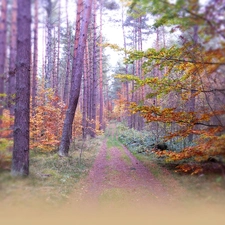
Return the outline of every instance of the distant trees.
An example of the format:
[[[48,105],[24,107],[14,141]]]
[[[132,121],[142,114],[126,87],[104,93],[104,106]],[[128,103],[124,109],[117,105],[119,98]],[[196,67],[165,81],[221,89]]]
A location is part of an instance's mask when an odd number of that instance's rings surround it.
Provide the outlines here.
[[[180,153],[172,152],[168,152],[160,153],[168,156],[169,160],[176,160],[193,157],[197,160],[203,160],[212,155],[225,155],[224,138],[225,127],[224,120],[225,113],[224,106],[225,102],[224,99],[225,93],[224,88],[225,80],[221,77],[221,73],[224,69],[225,64],[224,51],[224,35],[221,34],[224,30],[221,21],[225,16],[220,13],[223,7],[224,1],[211,1],[202,5],[199,1],[176,1],[176,3],[171,3],[167,1],[138,1],[134,0],[130,5],[130,11],[136,19],[145,14],[151,15],[155,20],[153,27],[156,29],[156,47],[149,48],[144,51],[140,48],[129,50],[125,49],[126,55],[126,64],[132,65],[136,68],[132,74],[120,75],[116,76],[124,81],[129,81],[135,84],[135,94],[140,94],[145,86],[146,93],[144,101],[139,101],[131,100],[130,105],[132,112],[136,114],[140,113],[147,123],[157,123],[157,134],[166,141],[171,140],[178,142],[179,139],[183,141],[182,151]],[[172,33],[179,32],[179,38],[175,44],[160,45],[159,34],[159,29],[163,26]],[[165,37],[162,30],[161,43],[165,43],[164,37]],[[137,72],[140,67],[142,71],[142,76],[138,76]],[[137,64],[141,61],[142,63],[141,67]],[[118,49],[118,47],[112,46],[114,48]]]
[[[1,13],[0,18],[0,115],[1,122],[0,127],[0,147],[7,151],[12,142],[12,136],[10,130],[14,129],[14,135],[12,170],[13,175],[25,176],[29,174],[29,148],[44,152],[51,151],[59,147],[59,155],[68,156],[70,141],[74,138],[81,135],[83,129],[83,139],[87,136],[95,137],[97,133],[101,133],[105,126],[104,107],[104,99],[107,99],[107,108],[111,110],[109,106],[106,60],[102,44],[104,38],[102,34],[103,24],[102,20],[104,7],[114,8],[119,6],[110,1],[77,0],[76,30],[72,29],[74,25],[69,17],[68,8],[72,1],[66,0],[66,11],[61,7],[63,3],[59,0],[35,0],[31,3],[26,0],[16,1],[7,1],[3,0],[0,4]],[[100,17],[96,16],[100,12]],[[41,42],[41,47],[37,44]]]

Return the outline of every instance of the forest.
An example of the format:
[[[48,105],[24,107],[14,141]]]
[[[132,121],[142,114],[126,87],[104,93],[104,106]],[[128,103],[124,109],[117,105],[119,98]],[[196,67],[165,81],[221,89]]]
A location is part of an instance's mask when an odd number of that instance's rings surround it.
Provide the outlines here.
[[[107,185],[109,193],[105,198],[110,200],[116,196],[117,200],[124,196],[124,187],[117,187],[118,183],[130,176],[130,172],[143,174],[143,179],[139,181],[140,189],[151,186],[157,190],[155,194],[161,196],[166,193],[157,182],[150,184],[146,182],[152,174],[172,191],[171,180],[184,182],[183,187],[197,182],[202,194],[205,189],[215,190],[220,199],[225,190],[225,32],[225,0],[62,0],[1,0],[0,5],[0,198],[5,199],[6,190],[16,182],[21,192],[24,186],[45,187],[58,188],[47,192],[47,199],[56,200],[52,196],[59,192],[64,200],[69,198],[74,186],[81,180],[87,178],[87,190],[89,190],[88,182],[100,182],[102,170],[98,165],[103,165],[102,157],[108,163],[111,159],[112,172],[107,176],[118,181],[111,190]],[[121,159],[129,172],[123,174]],[[214,199],[208,191],[203,200]],[[137,198],[149,199],[140,192]],[[148,177],[145,168],[149,169],[151,173]],[[128,182],[127,190],[134,184]],[[131,193],[125,192],[128,200]],[[145,167],[138,167],[140,161]],[[34,195],[32,190],[28,195]]]

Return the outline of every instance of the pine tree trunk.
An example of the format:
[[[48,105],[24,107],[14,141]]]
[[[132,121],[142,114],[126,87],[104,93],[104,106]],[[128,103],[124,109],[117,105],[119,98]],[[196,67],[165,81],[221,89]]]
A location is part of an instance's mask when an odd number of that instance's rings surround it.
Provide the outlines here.
[[[70,93],[70,97],[71,99],[71,94],[76,84],[77,86],[76,81],[75,72],[77,53],[79,45],[80,34],[81,28],[82,14],[84,5],[82,0],[78,0],[77,5],[76,25],[76,30],[74,44],[73,58],[72,69],[71,82]],[[73,131],[72,128],[73,124],[71,125],[70,136],[70,140],[72,139],[72,135]],[[81,81],[80,82],[81,84]]]
[[[47,4],[48,4],[46,8],[47,14],[47,37],[46,54],[45,71],[45,88],[50,88],[52,87],[51,84],[52,67],[52,24],[51,20],[52,8],[52,2],[51,0],[47,0]]]
[[[55,93],[58,97],[59,95],[59,74],[60,58],[60,46],[61,38],[60,40],[61,26],[61,0],[59,0],[59,13],[58,11],[59,15],[58,30],[58,36],[57,40],[58,38],[57,53],[57,61],[56,72],[55,87]]]
[[[14,135],[14,143],[12,165],[12,175],[17,176],[27,176],[29,173],[29,134],[30,100],[30,72],[31,50],[31,0],[22,0],[18,2],[18,8],[17,25],[18,29],[17,40],[17,48],[16,87],[16,99],[15,112]]]
[[[63,100],[65,104],[68,104],[69,91],[69,87],[70,71],[70,67],[71,51],[70,53],[71,49],[71,35],[69,26],[68,13],[68,0],[66,0],[66,12],[67,28],[67,62],[65,78],[65,82],[63,96]]]
[[[91,111],[91,134],[90,132],[91,137],[95,137],[96,123],[96,114],[97,88],[97,47],[96,49],[97,43],[97,39],[96,28],[97,30],[96,23],[96,0],[93,0],[93,9],[94,13],[93,18],[93,55],[92,61],[93,71],[93,80],[91,90],[91,95],[92,99],[91,100],[92,104]]]
[[[87,70],[87,82],[86,80],[87,84],[86,83],[87,87],[87,117],[86,132],[89,136],[91,132],[90,129],[91,131],[91,122],[90,124],[91,118],[91,82],[92,84],[91,79],[92,81],[91,76],[91,66],[89,50],[89,44],[87,40],[86,47],[86,54]]]
[[[81,25],[79,38],[78,41],[78,45],[76,51],[76,58],[74,58],[73,75],[72,84],[70,94],[69,105],[66,113],[66,117],[64,123],[62,136],[60,145],[59,150],[59,155],[62,156],[68,156],[70,141],[71,134],[73,121],[79,98],[82,74],[83,62],[85,45],[87,36],[89,22],[90,22],[92,4],[92,0],[86,0],[84,5],[82,21]]]
[[[36,100],[35,100],[37,93],[37,75],[38,57],[38,0],[35,0],[35,9],[34,26],[34,44],[33,61],[33,68],[32,85],[32,108],[34,109],[36,105]]]
[[[56,79],[57,73],[57,45],[56,34],[57,36],[56,32],[56,28],[54,26],[53,33],[53,45],[52,43],[53,51],[53,60],[52,64],[53,66],[51,75],[52,75],[51,80],[52,86],[51,86],[53,89],[55,93],[56,91],[56,81],[57,77]]]
[[[195,79],[196,74],[193,74],[191,77],[191,96],[188,104],[188,108],[189,112],[193,112],[195,111],[196,99],[196,95],[195,97],[196,92],[194,87]],[[198,25],[196,25],[193,27],[194,33],[193,37],[194,45],[195,46],[196,46],[198,42]],[[188,139],[189,142],[192,142],[193,140],[193,134],[189,134]]]
[[[87,123],[87,74],[88,70],[86,69],[88,69],[87,64],[87,54],[85,54],[84,59],[84,63],[83,68],[84,66],[83,72],[84,70],[83,77],[83,97],[82,118],[82,136],[83,140],[86,139]]]
[[[99,55],[100,53],[99,64],[99,96],[100,100],[99,109],[99,116],[100,130],[104,129],[104,123],[103,119],[104,117],[103,112],[104,114],[103,109],[104,105],[102,104],[104,103],[103,96],[103,58],[102,45],[101,47],[102,41],[102,1],[100,0],[100,41],[99,39],[100,44]]]
[[[13,115],[14,113],[14,106],[15,98],[14,96],[16,92],[16,79],[15,75],[16,69],[16,64],[17,38],[17,1],[14,1],[13,3],[11,17],[11,23],[10,42],[10,51],[9,68],[8,87],[8,92],[7,90],[8,96],[8,107],[10,111],[10,114]]]
[[[4,97],[2,96],[4,93],[4,86],[5,74],[4,76],[5,70],[6,51],[6,41],[7,23],[6,19],[7,17],[7,0],[2,0],[0,19],[0,117],[2,116],[3,110],[3,105]],[[1,119],[0,122],[1,124]]]

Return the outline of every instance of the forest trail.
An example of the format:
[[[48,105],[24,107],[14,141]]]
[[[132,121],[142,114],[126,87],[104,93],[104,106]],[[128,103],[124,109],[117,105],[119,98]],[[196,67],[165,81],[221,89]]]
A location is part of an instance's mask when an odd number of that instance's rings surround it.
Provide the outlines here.
[[[84,203],[85,205],[102,207],[111,206],[132,206],[136,208],[146,206],[154,206],[157,204],[167,207],[177,203],[177,197],[170,193],[162,183],[154,177],[154,175],[138,160],[124,146],[118,142],[113,125],[103,141],[99,152],[91,170],[90,171],[88,177],[83,180],[80,184],[73,199],[76,199],[76,201]]]

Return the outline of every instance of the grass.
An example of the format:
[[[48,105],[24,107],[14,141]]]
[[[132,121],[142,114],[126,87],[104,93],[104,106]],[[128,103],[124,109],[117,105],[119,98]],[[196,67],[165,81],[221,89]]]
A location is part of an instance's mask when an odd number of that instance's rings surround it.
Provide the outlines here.
[[[129,165],[133,165],[132,164],[130,157],[126,154],[125,153],[123,150],[121,157],[124,162],[129,166]]]
[[[122,160],[129,165],[131,164],[131,160],[128,155],[125,154],[123,147],[119,140],[114,136],[108,136],[107,139],[107,148],[109,149],[115,147],[119,149],[122,155],[121,156]],[[111,156],[110,158],[109,151],[107,151],[107,157],[106,155],[107,160],[110,160]]]
[[[212,174],[192,175],[184,173],[175,173],[175,165],[172,163],[167,163],[162,160],[164,159],[157,158],[154,154],[146,155],[137,153],[133,155],[144,164],[151,172],[163,185],[169,193],[173,194],[179,198],[183,203],[188,204],[207,204],[207,203],[211,204],[224,205],[225,201],[225,186],[223,180],[220,175],[211,173]]]
[[[43,153],[31,151],[30,158],[30,175],[26,178],[12,178],[9,170],[4,170],[0,171],[0,200],[2,204],[6,203],[11,204],[18,204],[22,203],[27,205],[39,202],[45,203],[45,205],[54,206],[65,203],[74,189],[74,187],[79,180],[85,176],[86,176],[93,163],[98,150],[99,140],[97,139],[93,139],[84,144],[80,141],[76,142],[77,143],[70,148],[70,156],[65,158],[59,157],[57,153]],[[80,160],[80,148],[83,147],[83,152]]]
[[[116,147],[120,149],[122,148],[122,144],[118,141],[118,139],[112,136],[109,136],[107,139],[107,148],[108,148]]]
[[[148,167],[151,172],[156,178],[160,179],[160,175],[162,175],[162,168],[157,164],[156,159],[154,156],[155,155],[147,156],[146,156],[142,154],[137,153],[133,153],[134,156],[146,166]]]
[[[110,152],[108,150],[106,153],[106,159],[109,161],[111,158]]]
[[[176,173],[175,168],[177,164],[174,162],[165,162],[164,158],[159,158],[152,153],[144,153],[146,154],[139,153],[130,149],[131,153],[148,168],[157,180],[167,189],[169,193],[174,194],[181,197],[184,201],[189,202],[189,201],[204,202],[202,203],[208,202],[220,204],[225,204],[225,181],[224,177],[220,174],[212,172],[197,175],[193,175],[185,173]],[[118,130],[113,132],[118,133]],[[186,164],[191,162],[187,161]]]

